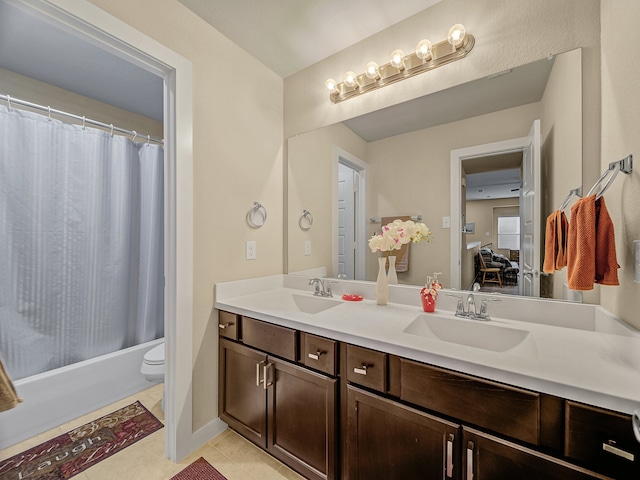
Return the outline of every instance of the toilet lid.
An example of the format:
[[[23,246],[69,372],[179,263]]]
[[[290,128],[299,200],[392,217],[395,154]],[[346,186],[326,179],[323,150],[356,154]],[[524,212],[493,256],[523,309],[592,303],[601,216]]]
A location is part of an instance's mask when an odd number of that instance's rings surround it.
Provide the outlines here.
[[[163,343],[158,345],[149,351],[144,355],[144,361],[146,364],[153,365],[163,364],[165,360],[165,344]]]

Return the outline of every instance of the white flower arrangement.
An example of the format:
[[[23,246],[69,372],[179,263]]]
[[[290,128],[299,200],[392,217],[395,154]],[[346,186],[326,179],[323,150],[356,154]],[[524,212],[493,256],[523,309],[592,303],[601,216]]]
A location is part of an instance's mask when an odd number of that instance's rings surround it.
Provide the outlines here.
[[[371,237],[369,241],[369,247],[373,253],[379,251],[386,252],[390,252],[394,250],[400,250],[402,246],[411,242],[416,243],[423,241],[431,242],[432,238],[432,234],[428,227],[423,223],[417,223],[410,220],[404,221],[397,219],[392,222],[382,227],[382,232]]]

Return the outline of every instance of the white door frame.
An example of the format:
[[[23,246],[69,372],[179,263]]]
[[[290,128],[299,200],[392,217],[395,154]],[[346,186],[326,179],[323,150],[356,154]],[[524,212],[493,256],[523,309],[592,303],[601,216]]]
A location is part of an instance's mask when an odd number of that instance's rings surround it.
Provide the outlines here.
[[[450,259],[450,268],[451,288],[461,290],[461,262],[462,240],[461,202],[462,188],[461,183],[462,161],[483,157],[524,151],[529,144],[528,136],[519,138],[479,145],[453,150],[450,154],[450,207],[451,223],[450,242],[451,246]]]
[[[165,339],[166,349],[165,368],[165,455],[176,463],[197,447],[199,439],[194,439],[192,425],[192,333],[193,311],[193,194],[192,115],[192,63],[185,58],[85,0],[22,0],[19,4],[28,7],[73,30],[86,39],[164,79],[165,221]]]
[[[366,186],[367,164],[355,156],[337,146],[333,146],[333,151],[332,174],[332,187],[333,191],[332,200],[332,272],[338,272],[338,206],[338,178],[339,164],[342,163],[357,171],[358,175],[358,192],[356,197],[355,220],[355,269],[356,279],[362,280],[366,279],[365,250],[366,228]]]

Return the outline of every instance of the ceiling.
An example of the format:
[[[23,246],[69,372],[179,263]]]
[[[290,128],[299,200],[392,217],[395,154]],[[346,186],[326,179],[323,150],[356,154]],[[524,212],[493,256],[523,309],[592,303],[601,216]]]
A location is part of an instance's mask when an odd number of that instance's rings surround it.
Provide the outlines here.
[[[282,77],[288,76],[435,4],[442,0],[267,0],[177,0]],[[163,79],[108,52],[92,42],[80,41],[78,36],[48,19],[34,14],[32,9],[18,0],[0,0],[0,67],[160,121],[163,117]],[[346,121],[346,125],[368,142],[391,136],[426,128],[540,100],[552,63],[544,60],[496,75]]]
[[[184,5],[231,40],[282,77],[285,78],[437,3],[442,0],[228,0],[178,0]]]

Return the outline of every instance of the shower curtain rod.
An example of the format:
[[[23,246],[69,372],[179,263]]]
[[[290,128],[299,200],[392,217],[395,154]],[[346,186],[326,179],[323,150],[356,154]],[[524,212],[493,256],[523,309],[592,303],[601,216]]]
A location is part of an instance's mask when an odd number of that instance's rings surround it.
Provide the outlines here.
[[[94,120],[89,119],[85,117],[54,109],[49,106],[40,105],[30,102],[12,97],[8,95],[4,95],[0,94],[0,100],[7,101],[10,111],[15,103],[16,104],[20,105],[48,113],[50,118],[52,114],[69,117],[82,122],[82,125],[89,124],[104,128],[112,134],[115,131],[127,135],[131,135],[133,141],[137,137],[148,142],[153,142],[161,145],[164,144],[164,140],[153,137],[149,135],[142,135],[134,131],[116,127],[112,124],[107,124]]]

